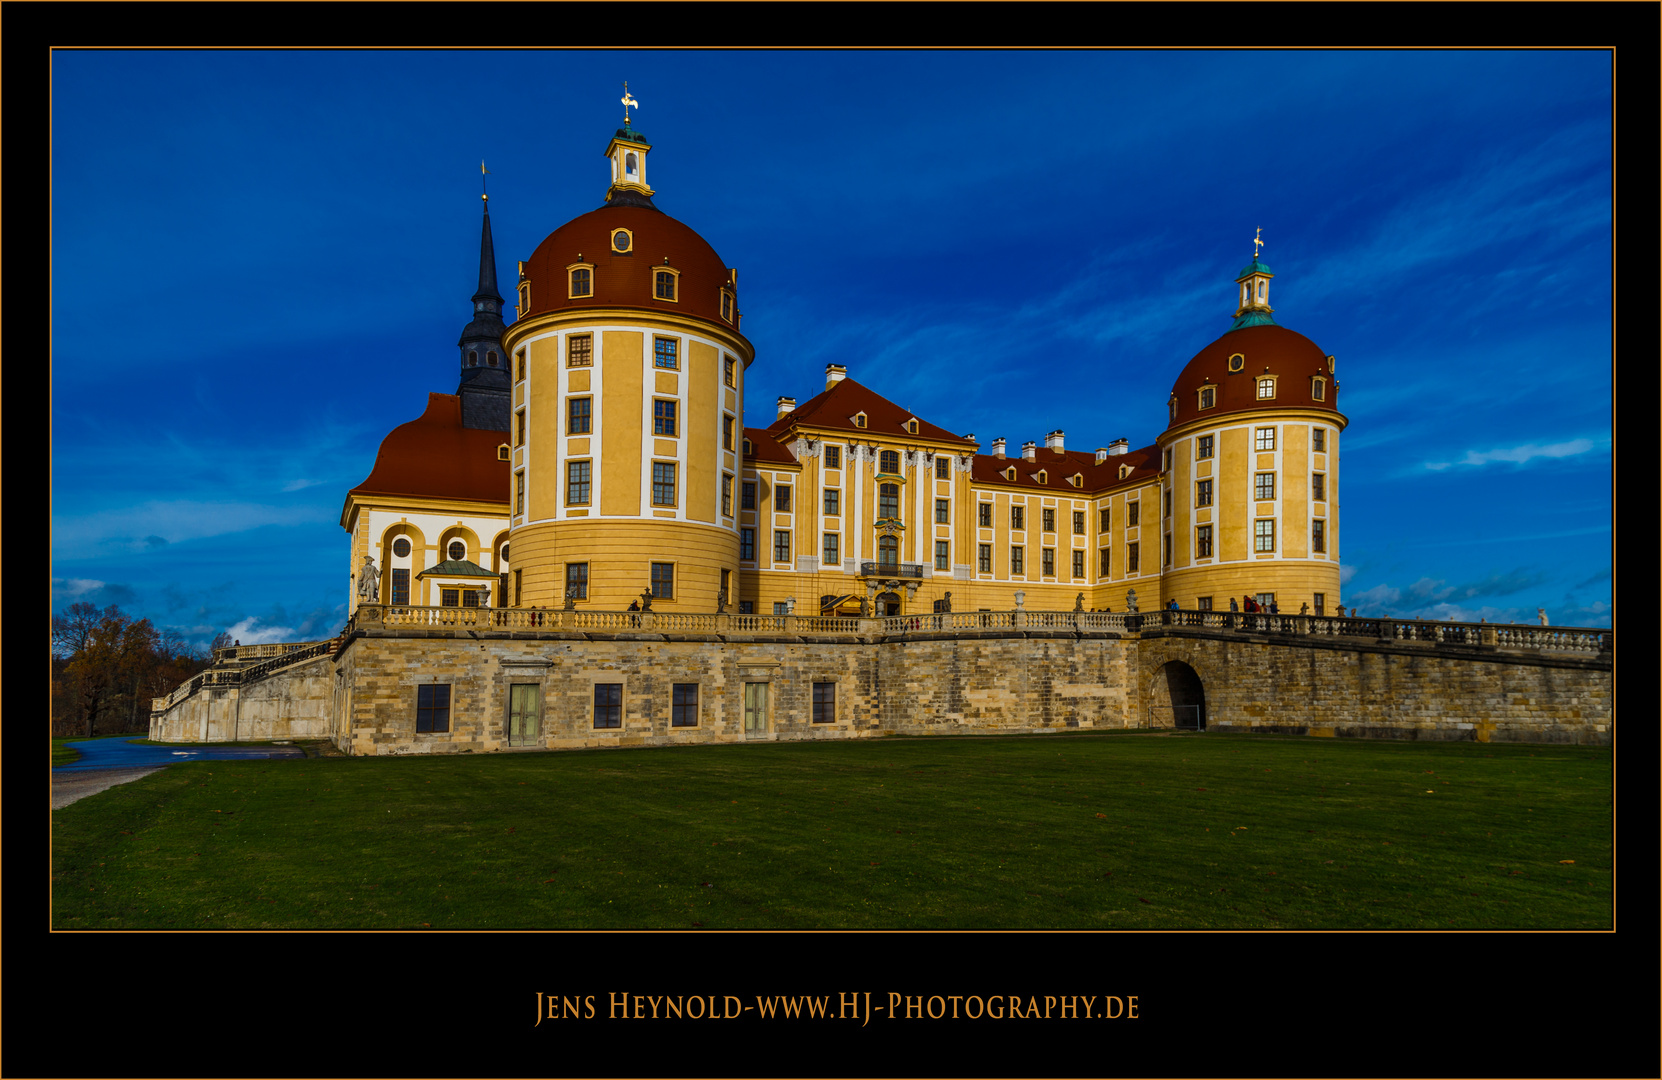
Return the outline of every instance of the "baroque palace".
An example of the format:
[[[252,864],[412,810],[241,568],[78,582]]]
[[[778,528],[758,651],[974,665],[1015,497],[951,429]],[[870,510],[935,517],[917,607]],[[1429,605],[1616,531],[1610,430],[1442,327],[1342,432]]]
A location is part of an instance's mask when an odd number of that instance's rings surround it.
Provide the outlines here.
[[[658,209],[646,175],[650,145],[626,117],[605,149],[611,175],[603,205],[556,228],[517,268],[515,321],[505,322],[486,200],[473,317],[460,335],[460,385],[384,438],[369,477],[347,494],[340,522],[350,538],[350,618],[335,640],[221,649],[214,666],[153,704],[151,738],[166,742],[328,738],[346,753],[376,755],[1163,726],[1413,738],[1610,741],[1610,632],[1348,618],[1339,606],[1339,414],[1333,357],[1275,320],[1268,300],[1272,272],[1256,255],[1235,277],[1233,324],[1176,373],[1165,428],[1147,445],[1068,449],[1060,430],[1012,449],[908,412],[832,363],[820,393],[780,400],[768,427],[743,427],[745,383],[756,352],[743,333],[739,276],[698,233]]]
[[[351,537],[352,603],[622,610],[641,603],[658,612],[908,615],[946,611],[1189,609],[1222,610],[1247,594],[1284,612],[1327,613],[1339,605],[1339,414],[1333,356],[1275,321],[1269,302],[1270,269],[1256,257],[1236,275],[1234,324],[1184,366],[1172,386],[1167,430],[1137,449],[1122,438],[1090,451],[1068,450],[1061,430],[1014,448],[998,437],[987,446],[895,405],[833,363],[822,391],[803,401],[783,397],[768,428],[743,428],[745,382],[756,351],[743,333],[738,275],[698,233],[656,208],[647,178],[648,142],[625,121],[606,148],[612,174],[604,205],[559,227],[518,268],[516,321],[503,324],[487,201],[473,319],[461,335],[461,380],[456,395],[432,394],[425,414],[387,435],[369,478],[348,493],[340,522]]]

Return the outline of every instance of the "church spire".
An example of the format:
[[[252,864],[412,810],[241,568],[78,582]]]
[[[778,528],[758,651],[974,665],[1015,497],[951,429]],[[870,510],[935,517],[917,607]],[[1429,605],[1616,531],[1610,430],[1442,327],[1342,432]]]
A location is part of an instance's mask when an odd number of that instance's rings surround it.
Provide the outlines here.
[[[457,393],[461,399],[464,427],[492,430],[508,430],[510,377],[501,342],[505,326],[502,319],[503,299],[498,290],[487,192],[482,191],[483,216],[480,249],[478,288],[472,298],[473,318],[464,329],[459,340],[461,371]],[[482,184],[488,171],[481,161]]]

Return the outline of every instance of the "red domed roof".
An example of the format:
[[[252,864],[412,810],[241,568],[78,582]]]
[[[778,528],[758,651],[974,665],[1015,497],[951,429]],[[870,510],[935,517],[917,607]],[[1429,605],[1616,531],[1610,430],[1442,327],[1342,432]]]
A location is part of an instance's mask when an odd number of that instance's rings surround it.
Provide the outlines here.
[[[524,264],[524,273],[531,283],[529,310],[520,312],[519,319],[552,311],[583,308],[635,308],[704,319],[736,331],[738,322],[736,290],[731,320],[722,318],[721,291],[731,281],[727,265],[696,231],[656,209],[635,205],[609,205],[579,216],[551,233]],[[571,298],[567,267],[580,261],[594,266],[592,296]],[[666,267],[678,271],[676,300],[663,300],[656,297],[653,270]],[[628,254],[613,251],[612,234],[619,228],[631,230],[632,244]]]
[[[383,439],[371,475],[348,493],[347,507],[354,495],[387,495],[507,503],[511,485],[510,463],[499,458],[498,447],[508,440],[508,432],[466,428],[463,423],[460,396],[430,393],[426,411],[417,419],[397,427]]]
[[[1202,418],[1243,411],[1295,407],[1337,412],[1337,386],[1329,369],[1327,355],[1308,338],[1278,325],[1258,325],[1232,330],[1201,350],[1185,367],[1171,389],[1178,405],[1169,427],[1174,427]],[[1266,374],[1278,376],[1275,398],[1261,400],[1257,395],[1257,378]],[[1208,383],[1216,387],[1216,405],[1202,411],[1198,391]],[[1311,376],[1325,376],[1325,400],[1316,400]],[[1240,371],[1229,371],[1229,358],[1237,353],[1243,357]]]

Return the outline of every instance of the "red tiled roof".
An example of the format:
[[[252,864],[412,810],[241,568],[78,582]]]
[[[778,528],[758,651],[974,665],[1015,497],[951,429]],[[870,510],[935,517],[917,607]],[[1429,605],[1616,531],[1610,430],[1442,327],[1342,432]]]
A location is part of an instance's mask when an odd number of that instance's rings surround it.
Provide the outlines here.
[[[879,440],[898,442],[908,439],[925,439],[969,444],[970,441],[909,412],[849,378],[845,378],[775,421],[768,430],[780,436],[795,424],[846,431]],[[866,428],[857,427],[851,418],[862,411],[867,417]],[[906,432],[905,422],[914,418],[919,421],[916,435]]]
[[[1124,454],[1107,456],[1101,465],[1097,464],[1095,452],[1067,451],[1059,454],[1047,447],[1036,448],[1036,460],[1030,462],[1018,455],[1002,458],[978,454],[973,459],[971,477],[978,483],[1011,485],[1064,495],[1093,494],[1121,486],[1136,486],[1158,475],[1160,464],[1160,454],[1157,446],[1152,445]],[[1118,475],[1121,465],[1133,465],[1133,472],[1122,481]],[[1067,480],[1076,473],[1082,476],[1082,486],[1076,489]],[[1004,474],[1011,467],[1016,468],[1016,479],[1012,482]],[[1036,477],[1041,470],[1046,473],[1047,482],[1041,484]]]
[[[508,503],[511,479],[511,462],[498,460],[497,448],[509,440],[508,432],[470,429],[462,425],[460,396],[431,393],[425,414],[413,421],[400,425],[383,439],[370,477],[350,491],[349,495],[397,495]]]
[[[768,429],[747,427],[743,429],[743,437],[751,443],[752,451],[744,456],[745,463],[765,462],[798,465],[795,457],[787,447],[777,442],[774,434]]]
[[[1230,331],[1201,350],[1184,368],[1172,386],[1177,399],[1176,415],[1169,426],[1174,427],[1194,420],[1243,411],[1295,407],[1338,412],[1336,383],[1328,371],[1326,354],[1308,338],[1278,325],[1258,325]],[[1278,375],[1275,399],[1257,399],[1255,377],[1266,374]],[[1217,386],[1217,405],[1204,411],[1199,408],[1198,390],[1208,383]],[[1325,401],[1313,400],[1310,376],[1327,376]],[[1241,372],[1229,373],[1228,358],[1237,352],[1244,357]]]
[[[520,313],[520,319],[550,311],[581,308],[631,308],[697,317],[738,332],[737,299],[732,320],[721,318],[720,294],[730,278],[729,270],[714,249],[693,229],[660,211],[639,206],[615,205],[602,207],[573,219],[547,236],[525,263],[525,273],[531,284],[530,310]],[[593,295],[571,299],[566,267],[580,260],[594,266]],[[676,301],[657,300],[652,271],[665,266],[679,271]],[[625,255],[612,251],[611,235],[618,227],[631,230],[632,251]]]

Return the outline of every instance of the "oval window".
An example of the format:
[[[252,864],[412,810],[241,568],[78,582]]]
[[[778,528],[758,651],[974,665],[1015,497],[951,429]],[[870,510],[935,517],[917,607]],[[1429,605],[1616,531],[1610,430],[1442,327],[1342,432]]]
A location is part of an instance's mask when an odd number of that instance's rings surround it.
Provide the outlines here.
[[[613,234],[613,249],[619,252],[626,252],[630,250],[631,243],[630,236],[626,231],[620,230]]]
[[[1228,370],[1231,372],[1238,372],[1243,370],[1244,366],[1244,354],[1235,354],[1229,357],[1228,364]]]
[[[411,550],[410,542],[406,538],[400,537],[393,542],[392,551],[394,555],[401,558],[408,556]]]
[[[458,540],[451,542],[448,546],[447,552],[450,559],[454,561],[460,561],[465,559],[466,555],[466,545],[462,542]]]

